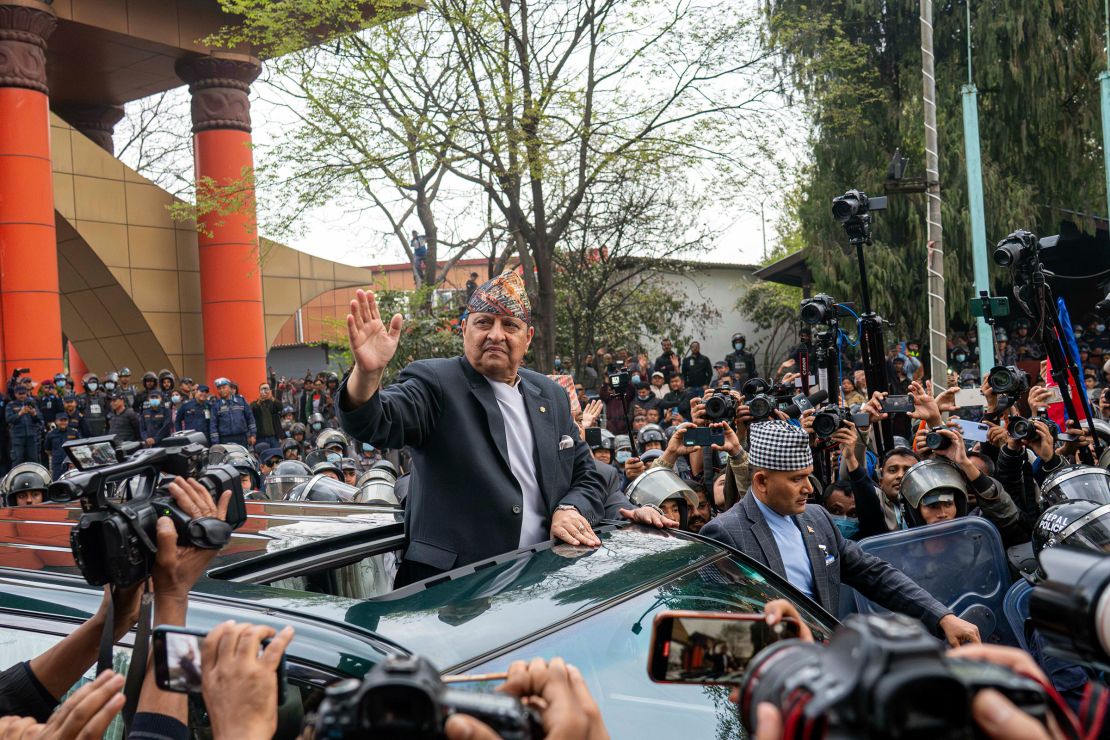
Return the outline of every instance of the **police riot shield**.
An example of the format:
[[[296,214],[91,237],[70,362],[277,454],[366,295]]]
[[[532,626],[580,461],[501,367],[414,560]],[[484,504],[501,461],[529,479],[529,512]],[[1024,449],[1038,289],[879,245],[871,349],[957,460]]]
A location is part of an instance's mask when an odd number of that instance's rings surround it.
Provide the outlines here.
[[[1018,642],[1004,615],[1004,600],[1011,581],[1006,557],[998,531],[991,523],[977,516],[964,516],[953,520],[867,538],[859,542],[861,549],[886,561],[902,572],[961,618],[976,625],[984,642],[1016,646]],[[889,612],[857,592],[856,601],[860,614]]]

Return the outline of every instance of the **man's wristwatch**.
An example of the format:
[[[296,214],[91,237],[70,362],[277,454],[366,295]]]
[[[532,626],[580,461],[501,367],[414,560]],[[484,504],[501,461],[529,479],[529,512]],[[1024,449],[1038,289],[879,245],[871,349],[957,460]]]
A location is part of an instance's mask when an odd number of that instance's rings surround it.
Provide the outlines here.
[[[555,511],[573,511],[576,513],[580,513],[576,506],[568,504],[561,504],[556,507]]]

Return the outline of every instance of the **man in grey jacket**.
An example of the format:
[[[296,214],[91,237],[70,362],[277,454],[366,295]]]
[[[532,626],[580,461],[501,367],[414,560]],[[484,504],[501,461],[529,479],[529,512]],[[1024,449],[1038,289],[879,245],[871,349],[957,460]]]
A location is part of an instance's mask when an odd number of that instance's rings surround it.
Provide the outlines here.
[[[869,599],[886,608],[920,619],[927,627],[954,645],[980,641],[977,627],[957,617],[889,563],[862,551],[856,543],[843,538],[827,511],[818,506],[807,507],[806,502],[813,490],[808,478],[814,467],[807,433],[785,421],[771,420],[751,425],[749,459],[753,473],[750,493],[737,504],[704,526],[700,533],[741,551],[768,566],[831,613],[837,613],[841,581],[847,583]]]

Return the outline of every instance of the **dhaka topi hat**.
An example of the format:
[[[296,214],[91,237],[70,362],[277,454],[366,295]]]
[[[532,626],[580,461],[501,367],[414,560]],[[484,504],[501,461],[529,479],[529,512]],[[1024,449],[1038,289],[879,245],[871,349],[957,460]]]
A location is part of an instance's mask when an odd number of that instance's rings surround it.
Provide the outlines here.
[[[518,274],[512,271],[507,271],[476,288],[467,305],[467,314],[480,313],[514,317],[530,324],[530,303],[523,280]]]
[[[770,470],[789,471],[801,470],[812,466],[813,462],[808,435],[799,427],[779,419],[772,419],[750,425],[750,441],[749,462],[751,466]]]

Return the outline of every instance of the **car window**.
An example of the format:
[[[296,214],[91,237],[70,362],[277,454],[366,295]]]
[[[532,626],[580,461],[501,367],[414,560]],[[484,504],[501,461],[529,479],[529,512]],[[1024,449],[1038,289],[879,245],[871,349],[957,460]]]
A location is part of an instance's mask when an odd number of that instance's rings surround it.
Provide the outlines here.
[[[506,670],[512,661],[537,657],[561,657],[581,669],[612,737],[661,738],[743,738],[735,706],[728,702],[728,687],[652,683],[646,674],[654,615],[665,610],[698,610],[749,613],[762,611],[763,604],[785,594],[749,565],[725,557],[606,610],[504,654],[467,672],[484,673]],[[828,618],[799,606],[800,613],[819,641],[828,637]]]
[[[398,568],[398,559],[396,553],[388,552],[363,558],[355,562],[335,567],[325,567],[307,572],[301,575],[287,577],[264,583],[273,587],[318,593],[356,599],[365,599],[389,593]]]
[[[335,677],[324,677],[318,669],[301,667],[295,664],[287,666],[288,674],[286,701],[279,709],[279,730],[288,729],[284,736],[297,735],[306,712],[314,711],[322,700],[325,683],[329,683]],[[63,638],[59,635],[31,632],[26,630],[0,627],[0,668],[6,668],[31,659],[55,645]],[[189,697],[189,718],[190,736],[196,738],[211,738],[211,728],[200,697]],[[125,676],[130,665],[131,649],[117,645],[113,652],[113,670]],[[125,737],[122,717],[116,717],[103,737],[108,740],[121,740]],[[63,697],[62,702],[79,688],[95,679],[94,664]]]

